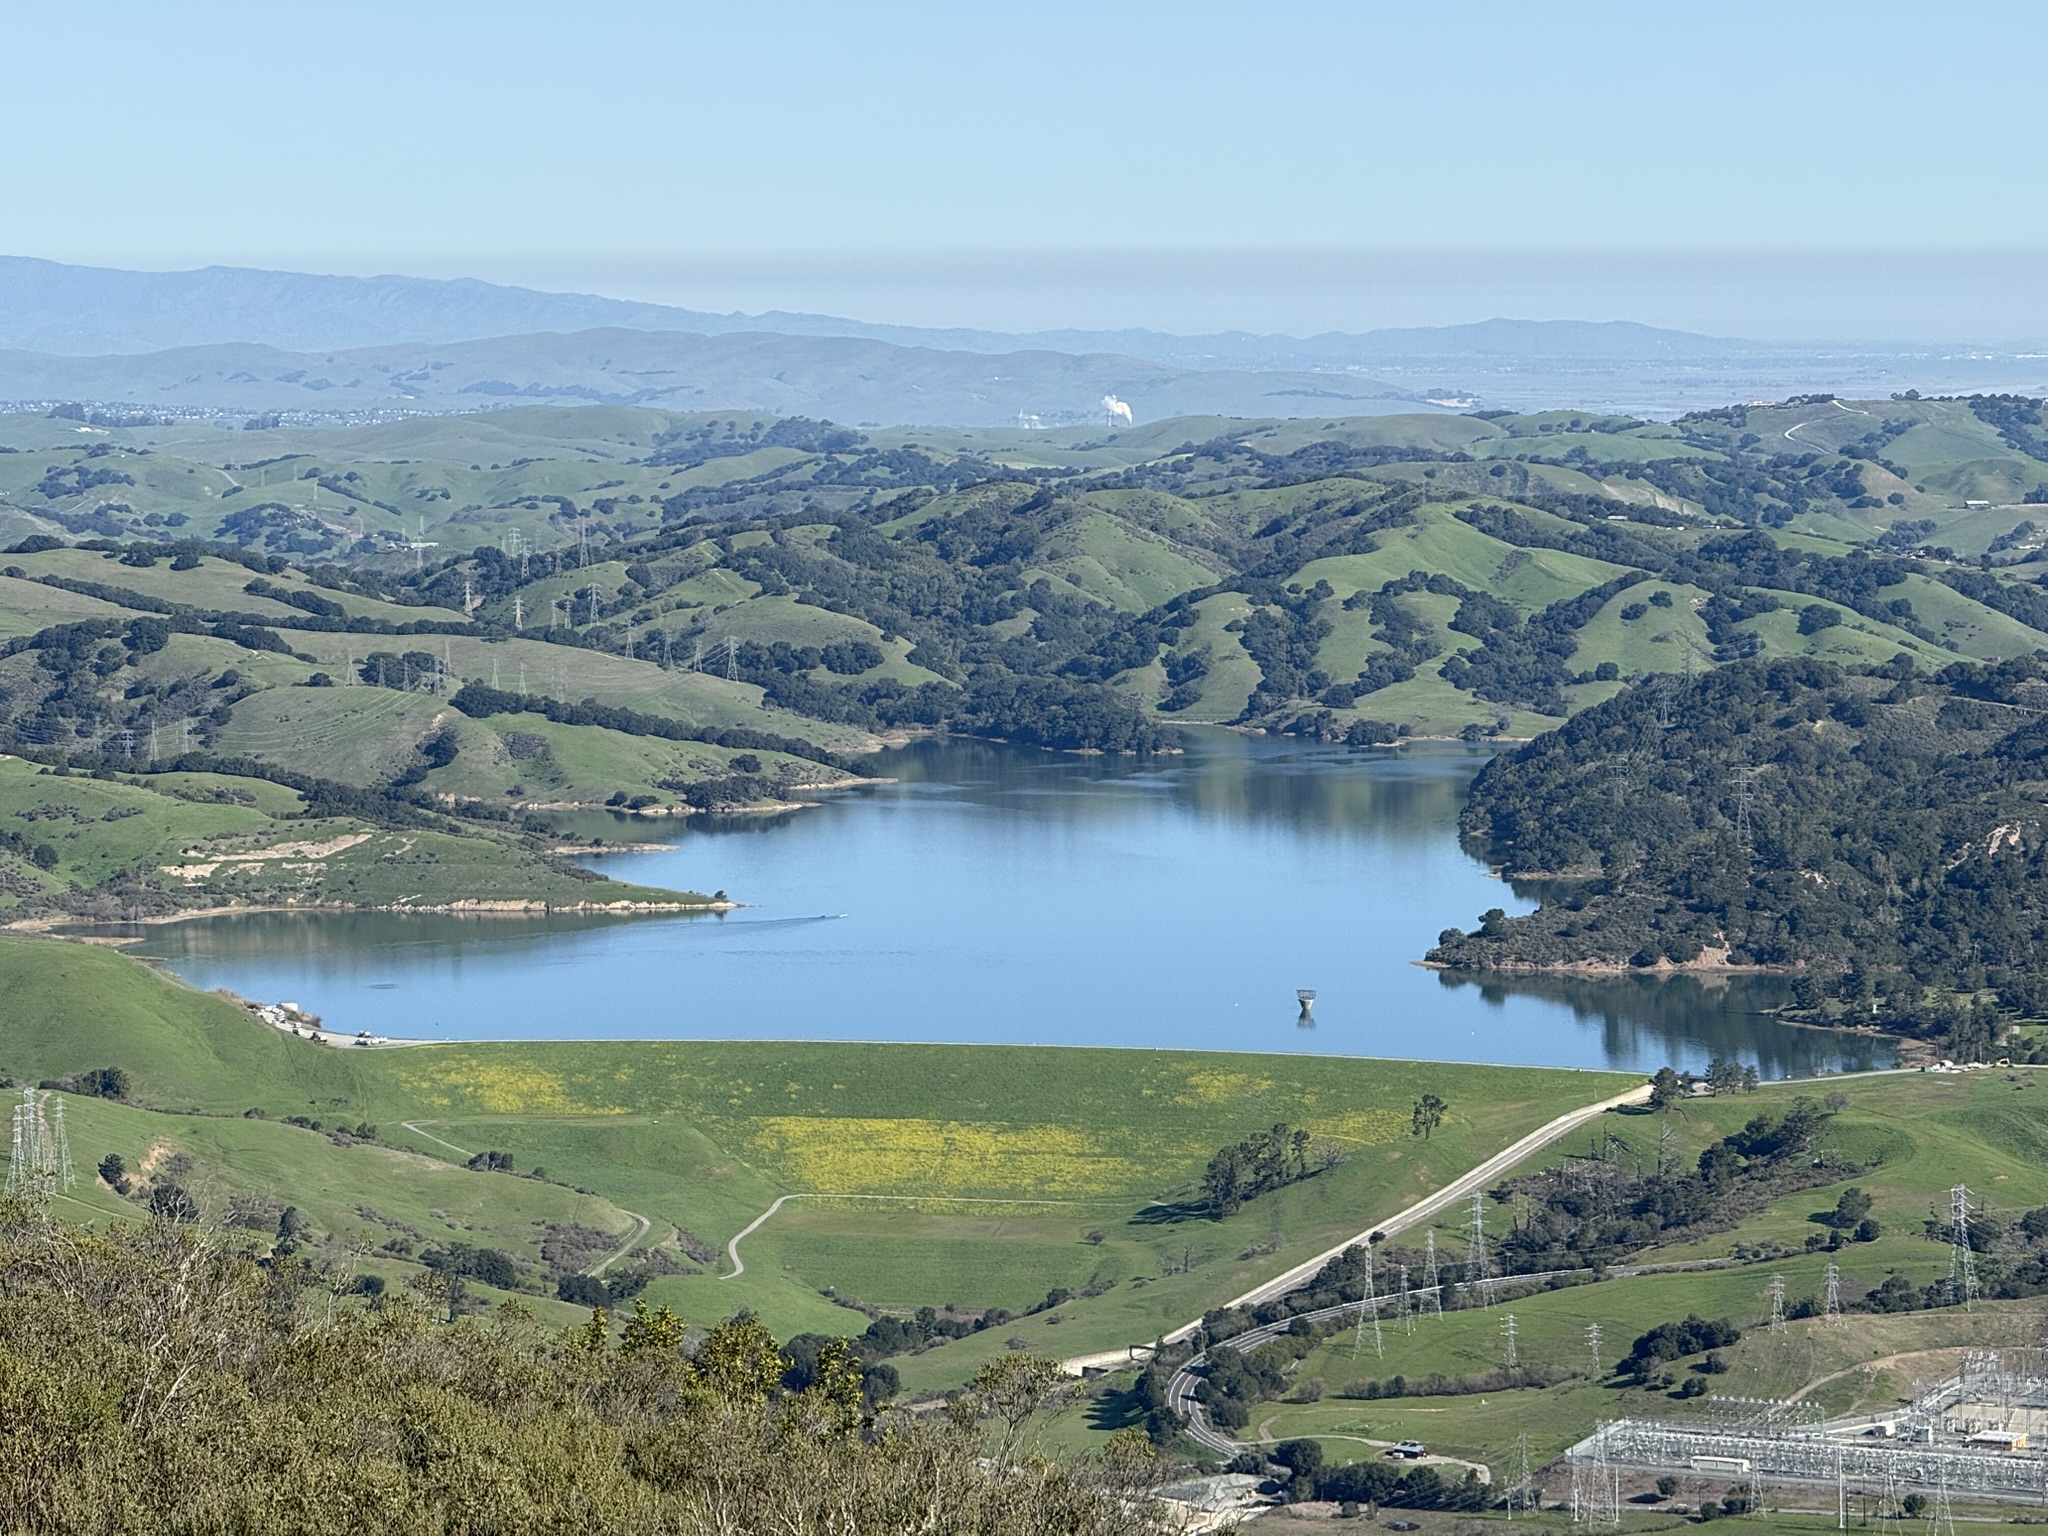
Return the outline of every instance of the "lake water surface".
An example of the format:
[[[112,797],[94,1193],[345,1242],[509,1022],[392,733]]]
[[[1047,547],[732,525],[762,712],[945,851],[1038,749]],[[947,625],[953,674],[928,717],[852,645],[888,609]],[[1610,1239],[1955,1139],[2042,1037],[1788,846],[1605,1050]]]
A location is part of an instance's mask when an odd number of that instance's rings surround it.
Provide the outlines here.
[[[839,794],[790,815],[676,822],[587,814],[563,822],[580,835],[673,841],[675,851],[603,855],[592,862],[617,878],[695,890],[724,889],[748,907],[722,915],[627,919],[255,914],[146,929],[134,952],[159,958],[196,985],[303,1004],[336,1030],[431,1038],[760,1038],[996,1042],[1308,1052],[1595,1067],[1701,1067],[1712,1054],[1738,1055],[1771,1076],[1889,1064],[1883,1043],[1780,1025],[1755,1013],[1781,999],[1773,980],[1550,979],[1507,985],[1448,977],[1413,964],[1446,925],[1471,926],[1485,908],[1532,909],[1457,845],[1457,808],[1484,752],[1438,744],[1370,754],[1290,740],[1201,731],[1182,755],[1143,760],[1081,757],[970,742],[922,742],[880,760],[898,782]],[[1296,988],[1317,990],[1313,1024],[1297,1021]]]

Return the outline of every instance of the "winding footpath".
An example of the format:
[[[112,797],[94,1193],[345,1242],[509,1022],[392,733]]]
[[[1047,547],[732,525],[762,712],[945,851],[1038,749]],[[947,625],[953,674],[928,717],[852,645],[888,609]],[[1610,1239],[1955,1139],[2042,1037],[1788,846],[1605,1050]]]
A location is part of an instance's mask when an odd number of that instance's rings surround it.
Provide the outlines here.
[[[618,1208],[638,1223],[637,1229],[614,1251],[584,1272],[588,1276],[601,1277],[610,1266],[627,1256],[647,1235],[652,1226],[648,1216]]]
[[[775,1199],[767,1209],[733,1237],[727,1246],[732,1270],[719,1278],[730,1281],[746,1273],[739,1251],[740,1243],[774,1216],[787,1201],[803,1199],[816,1199],[957,1205],[1042,1206],[1113,1206],[1117,1202],[946,1196],[859,1194],[840,1194],[813,1191],[788,1193]]]

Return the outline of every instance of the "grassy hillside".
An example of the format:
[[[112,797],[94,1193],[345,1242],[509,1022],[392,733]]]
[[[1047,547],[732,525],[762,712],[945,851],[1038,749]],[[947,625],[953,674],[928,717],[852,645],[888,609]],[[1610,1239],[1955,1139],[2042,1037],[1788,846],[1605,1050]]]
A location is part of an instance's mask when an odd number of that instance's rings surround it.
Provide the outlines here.
[[[188,685],[235,670],[259,691],[358,672],[371,652],[418,657],[397,686],[443,696],[462,681],[648,711],[701,728],[755,727],[845,752],[888,730],[938,725],[1060,746],[1130,749],[1178,719],[1330,734],[1532,734],[1641,674],[1704,669],[1741,656],[1807,656],[1849,663],[2003,658],[2048,646],[2047,562],[2048,440],[2035,402],[1981,398],[1864,402],[1819,398],[1701,412],[1670,424],[1572,412],[1283,421],[1171,420],[1124,432],[866,431],[735,413],[533,408],[349,430],[111,427],[55,432],[36,418],[0,418],[0,514],[29,539],[0,577],[0,635],[31,636],[55,623],[165,615],[182,643],[147,669],[157,694],[66,709],[8,678],[16,734],[77,755],[127,732],[212,716]],[[233,697],[230,720],[194,725],[238,750],[300,768],[322,755],[355,783],[396,776],[435,716],[417,709],[335,726]],[[672,802],[667,761],[594,743],[580,755],[632,796]],[[1682,605],[1638,615],[1645,594],[1612,588],[1641,572]],[[488,763],[465,777],[499,794],[515,783]],[[171,558],[193,538],[224,552]],[[570,775],[565,794],[602,787]]]
[[[0,984],[28,1004],[11,1012],[0,1066],[33,1079],[121,1065],[134,1103],[67,1098],[75,1161],[123,1157],[128,1194],[85,1179],[68,1207],[81,1220],[133,1212],[169,1179],[193,1199],[252,1222],[295,1205],[311,1253],[399,1283],[455,1243],[504,1255],[503,1280],[553,1317],[552,1283],[623,1247],[644,1295],[705,1323],[748,1305],[776,1332],[860,1333],[872,1315],[1038,1310],[892,1362],[909,1394],[954,1384],[1007,1343],[1062,1355],[1141,1340],[1186,1320],[1445,1181],[1535,1123],[1625,1082],[1612,1076],[1391,1062],[991,1048],[589,1043],[347,1050],[295,1040],[101,948],[0,938]],[[1608,1276],[1434,1316],[1388,1315],[1378,1340],[1347,1325],[1290,1353],[1285,1389],[1255,1406],[1250,1435],[1320,1437],[1335,1463],[1377,1455],[1370,1443],[1416,1436],[1441,1453],[1505,1468],[1523,1432],[1537,1464],[1615,1413],[1692,1411],[1674,1385],[1630,1383],[1611,1369],[1639,1333],[1687,1314],[1728,1318],[1743,1331],[1713,1392],[1775,1398],[1808,1387],[1831,1412],[1888,1407],[1946,1370],[1954,1348],[2032,1336],[2009,1302],[1871,1313],[1867,1292],[1940,1283],[1949,1252],[1921,1220],[1961,1180],[1985,1201],[1984,1273],[1991,1284],[2033,1259],[2017,1217],[2037,1203],[2048,1164],[2038,1073],[1882,1074],[1839,1082],[1813,1163],[1733,1199],[1729,1220],[1709,1219],[1609,1260]],[[1561,1144],[1507,1175],[1485,1210],[1492,1238],[1529,1219],[1523,1181],[1547,1168],[1578,1166],[1598,1182],[1691,1163],[1714,1142],[1786,1112],[1811,1085],[1786,1084],[1603,1121],[1589,1145]],[[1215,1220],[1183,1209],[1211,1149],[1284,1120],[1345,1143],[1352,1160]],[[1054,1440],[1081,1446],[1142,1414],[1127,1373],[1094,1387],[1059,1425]],[[1552,1373],[1555,1385],[1432,1395],[1422,1379],[1492,1371],[1512,1311],[1522,1364]],[[1820,1305],[1828,1263],[1837,1264],[1850,1327],[1795,1316],[1781,1334],[1765,1328],[1774,1278],[1794,1312]],[[1821,1214],[1853,1186],[1869,1196],[1877,1233],[1832,1248]],[[1408,1104],[1425,1090],[1449,1099],[1448,1119],[1427,1142],[1408,1134]],[[1456,1280],[1467,1236],[1461,1212],[1434,1229],[1447,1278]],[[744,1240],[745,1274],[732,1279],[724,1245],[784,1195],[796,1196]],[[1388,1246],[1382,1284],[1420,1256],[1419,1229]],[[452,1167],[485,1149],[510,1156],[511,1175]],[[1363,1382],[1409,1381],[1406,1396],[1366,1398]],[[1603,1331],[1597,1371],[1586,1330]]]
[[[327,814],[281,784],[233,775],[184,773],[84,776],[0,756],[0,912],[15,921],[153,916],[216,906],[334,905],[426,909],[497,903],[557,908],[704,905],[710,898],[610,881],[551,856],[546,839],[511,825],[445,817],[365,797],[365,815]]]
[[[941,1305],[1023,1311],[1054,1289],[1099,1292],[898,1363],[907,1382],[956,1383],[1012,1336],[1042,1352],[1071,1353],[1151,1337],[1359,1230],[1568,1107],[1617,1092],[1628,1080],[1611,1074],[1353,1060],[1026,1048],[755,1043],[552,1043],[363,1049],[317,1045],[260,1024],[233,1001],[192,992],[105,948],[0,935],[0,985],[26,1000],[0,1035],[0,1069],[35,1081],[120,1065],[140,1105],[238,1118],[248,1110],[378,1127],[378,1143],[446,1161],[491,1149],[652,1221],[655,1240],[723,1246],[782,1195],[799,1196],[745,1241],[745,1274],[728,1280],[729,1262],[653,1279],[648,1294],[699,1320],[751,1305],[780,1333],[867,1326],[824,1293],[898,1310]],[[1350,1160],[1214,1222],[1185,1209],[1213,1152],[1284,1120],[1344,1148]],[[299,1173],[273,1159],[223,1179],[240,1191],[261,1166],[277,1200],[334,1211],[339,1188],[326,1164]],[[1451,1113],[1427,1142],[1409,1135],[1409,1107],[1425,1091],[1446,1097]],[[160,1133],[198,1147],[205,1137],[174,1116]],[[262,1144],[328,1154],[322,1137]],[[464,1174],[524,1196],[528,1180]],[[109,1150],[129,1151],[146,1133],[136,1121]],[[492,1212],[499,1231],[531,1214]],[[224,1144],[198,1159],[242,1157]]]

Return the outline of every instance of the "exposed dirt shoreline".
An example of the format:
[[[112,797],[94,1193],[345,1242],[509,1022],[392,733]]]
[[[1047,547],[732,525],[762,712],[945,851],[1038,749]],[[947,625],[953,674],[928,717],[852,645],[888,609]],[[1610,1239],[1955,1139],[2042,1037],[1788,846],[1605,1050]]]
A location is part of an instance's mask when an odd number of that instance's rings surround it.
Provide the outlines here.
[[[157,926],[224,916],[320,912],[372,912],[431,915],[494,916],[526,916],[550,914],[630,914],[676,912],[709,912],[735,910],[746,904],[732,901],[646,902],[641,901],[552,903],[543,900],[472,898],[437,904],[370,904],[327,902],[306,902],[279,904],[231,904],[115,919],[98,919],[71,914],[46,914],[2,924],[6,930],[28,933],[49,933],[58,928],[97,929],[134,926]],[[119,945],[135,941],[120,936],[66,935],[86,941]]]

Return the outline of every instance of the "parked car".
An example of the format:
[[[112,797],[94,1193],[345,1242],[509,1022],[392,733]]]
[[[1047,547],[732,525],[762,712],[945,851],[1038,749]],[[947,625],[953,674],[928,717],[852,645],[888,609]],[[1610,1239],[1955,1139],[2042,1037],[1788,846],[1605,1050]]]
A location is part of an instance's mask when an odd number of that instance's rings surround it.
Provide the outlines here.
[[[1420,1459],[1427,1454],[1425,1446],[1420,1442],[1412,1440],[1405,1440],[1398,1443],[1387,1453],[1391,1456],[1412,1460]]]

